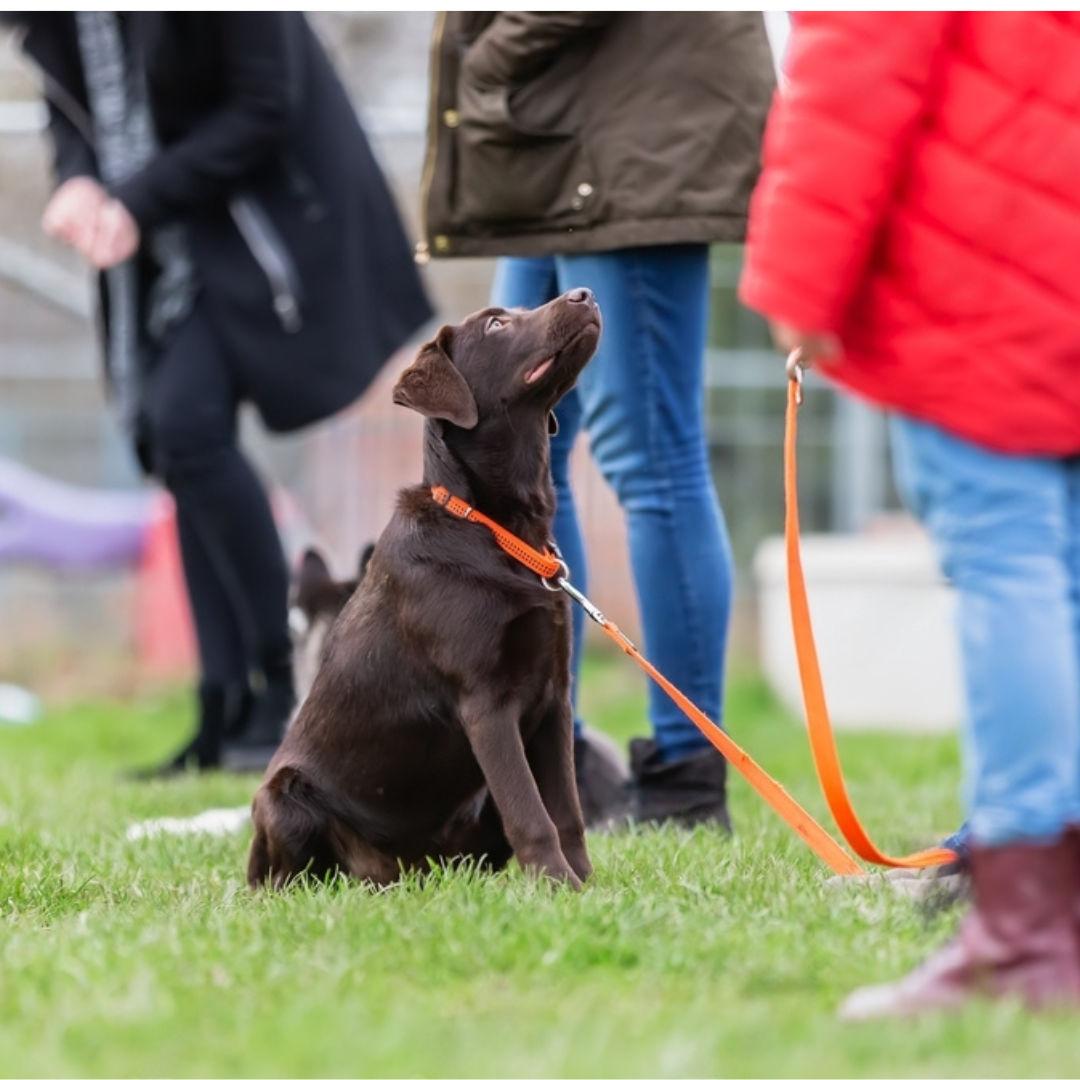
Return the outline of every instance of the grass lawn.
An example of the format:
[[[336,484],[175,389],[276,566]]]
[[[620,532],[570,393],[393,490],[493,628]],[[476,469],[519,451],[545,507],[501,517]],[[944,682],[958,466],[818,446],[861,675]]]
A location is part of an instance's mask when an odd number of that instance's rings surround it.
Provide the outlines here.
[[[52,710],[32,728],[0,727],[0,1076],[387,1076],[536,1077],[793,1076],[1076,1076],[1080,1065],[1080,1025],[1075,1014],[1031,1018],[1008,1006],[981,1006],[958,1017],[849,1028],[835,1021],[834,1009],[848,989],[902,973],[950,933],[956,912],[927,923],[910,901],[878,889],[822,890],[827,873],[738,778],[731,793],[738,838],[663,830],[591,840],[596,874],[581,894],[553,890],[512,871],[493,877],[458,869],[375,895],[347,884],[295,890],[286,895],[249,895],[243,873],[249,834],[125,840],[127,826],[142,819],[247,803],[255,782],[226,775],[138,785],[117,778],[122,767],[153,760],[175,744],[185,729],[188,703],[181,695],[115,703],[98,702]],[[955,749],[951,739],[847,736],[841,746],[856,803],[873,835],[888,849],[910,850],[946,833],[958,822]],[[813,813],[823,810],[802,732],[752,677],[739,677],[729,689],[728,728]],[[594,658],[584,688],[586,716],[621,738],[643,731],[643,686],[627,659]]]

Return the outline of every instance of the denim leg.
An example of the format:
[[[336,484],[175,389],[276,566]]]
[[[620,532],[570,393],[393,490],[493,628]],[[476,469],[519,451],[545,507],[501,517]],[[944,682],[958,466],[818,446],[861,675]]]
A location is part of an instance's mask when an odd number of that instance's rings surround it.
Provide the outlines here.
[[[1080,780],[1080,641],[1077,630],[1077,526],[1076,465],[1062,460],[997,454],[954,437],[933,426],[906,418],[893,418],[892,432],[899,487],[936,540],[944,570],[958,592],[958,619],[968,711],[964,725],[965,778],[972,837],[981,845],[999,845],[1021,840],[1052,841],[1076,815]]]
[[[554,540],[570,572],[570,579],[578,590],[588,595],[588,566],[583,534],[570,480],[571,451],[582,424],[582,405],[576,388],[566,394],[555,409],[559,432],[550,439],[551,469],[557,502],[553,526]],[[572,602],[572,700],[575,717],[575,733],[581,735],[581,721],[577,713],[577,689],[581,668],[586,616],[582,606]]]
[[[1080,456],[1068,459],[1064,466],[1066,473],[1068,508],[1068,535],[1067,568],[1069,576],[1069,599],[1074,637],[1074,655],[1078,672],[1080,672]],[[1068,817],[1072,825],[1080,827],[1080,734],[1076,741],[1077,763],[1072,802]],[[1076,722],[1080,727],[1080,710],[1076,715]]]
[[[644,650],[652,662],[716,722],[721,718],[725,651],[732,599],[733,566],[729,539],[709,469],[704,416],[704,357],[708,315],[709,269],[707,245],[679,245],[631,249],[597,254],[556,257],[560,292],[578,286],[590,287],[596,296],[605,321],[598,352],[577,383],[592,454],[626,514],[632,573],[641,617]],[[649,716],[662,758],[668,762],[710,745],[705,738],[659,687],[649,681]]]
[[[965,820],[959,829],[941,842],[941,846],[955,852],[962,860],[966,860],[969,856],[971,840],[971,827],[970,820]]]
[[[553,525],[554,539],[570,572],[571,581],[581,592],[588,593],[587,559],[582,532],[570,483],[570,458],[574,443],[581,426],[582,408],[575,388],[564,397],[555,410],[559,431],[550,441],[551,470],[556,496],[556,511]],[[491,292],[491,305],[505,308],[542,306],[560,294],[554,258],[540,257],[531,258],[505,257],[498,260]],[[572,607],[572,628],[571,689],[575,720],[575,734],[580,736],[582,723],[577,713],[577,688],[580,676],[586,616],[582,608],[575,603]]]

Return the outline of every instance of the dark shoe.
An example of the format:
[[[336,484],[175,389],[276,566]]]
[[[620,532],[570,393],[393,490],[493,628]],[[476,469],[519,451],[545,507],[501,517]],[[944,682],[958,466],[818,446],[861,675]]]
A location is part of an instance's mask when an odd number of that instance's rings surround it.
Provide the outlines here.
[[[203,684],[199,688],[199,723],[195,736],[173,756],[159,765],[133,770],[128,775],[130,779],[147,780],[171,777],[214,769],[220,764],[223,739],[231,701],[240,693],[237,688]]]
[[[234,772],[264,772],[281,742],[296,705],[296,698],[291,665],[281,665],[273,673],[267,673],[264,685],[252,692],[246,720],[237,734],[225,742],[221,759],[222,768]]]
[[[613,740],[595,729],[583,725],[581,736],[574,739],[574,759],[577,790],[586,828],[603,827],[619,816],[625,817],[628,810],[628,797],[627,784],[629,772],[619,748]]]
[[[1080,863],[1069,855],[1069,840],[1065,838],[1051,844],[1015,844],[969,850],[974,907],[961,924],[957,937],[913,972],[894,983],[862,988],[849,996],[840,1009],[841,1019],[858,1020],[912,1015],[960,1008],[979,997],[1013,997],[1033,1009],[1058,1005],[1080,1005],[1080,946],[1073,912],[1080,890]]]
[[[251,717],[254,700],[254,694],[249,684],[245,683],[242,687],[237,688],[230,700],[230,704],[227,710],[223,741],[223,749],[238,739],[247,727]]]
[[[709,747],[672,762],[662,762],[656,741],[649,739],[633,739],[630,744],[630,819],[639,824],[663,824],[668,822],[689,828],[699,824],[718,825],[730,834],[732,827],[726,805],[726,761],[719,752]]]

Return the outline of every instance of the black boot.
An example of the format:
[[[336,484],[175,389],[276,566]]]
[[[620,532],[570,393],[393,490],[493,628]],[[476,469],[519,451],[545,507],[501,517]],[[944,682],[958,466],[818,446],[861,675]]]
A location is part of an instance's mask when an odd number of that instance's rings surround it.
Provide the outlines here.
[[[238,688],[203,684],[199,688],[199,725],[193,738],[173,756],[159,765],[131,771],[128,775],[131,779],[146,780],[171,777],[214,769],[220,765],[223,739],[230,703],[239,693]]]
[[[666,822],[688,827],[700,824],[718,825],[730,834],[732,828],[726,805],[726,761],[719,752],[709,747],[672,762],[662,763],[656,741],[649,739],[633,739],[630,744],[631,799],[631,819],[638,824],[662,824]]]
[[[224,769],[234,772],[264,772],[281,742],[296,705],[292,663],[278,661],[264,666],[258,685],[251,691],[246,719],[237,734],[225,742],[221,764]]]
[[[618,818],[625,818],[629,809],[628,782],[629,772],[618,747],[611,739],[594,729],[583,725],[580,737],[574,738],[574,759],[577,790],[586,828],[602,828]]]

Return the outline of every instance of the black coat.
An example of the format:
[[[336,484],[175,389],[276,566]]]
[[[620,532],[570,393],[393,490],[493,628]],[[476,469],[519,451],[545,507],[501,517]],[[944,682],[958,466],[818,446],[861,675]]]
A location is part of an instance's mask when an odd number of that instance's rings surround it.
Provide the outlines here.
[[[144,170],[112,189],[144,231],[162,223],[182,222],[187,228],[206,309],[236,366],[246,392],[271,430],[291,430],[323,418],[347,406],[365,390],[388,358],[432,316],[397,209],[340,81],[303,15],[295,12],[140,12],[127,15],[130,45],[145,58],[152,112],[163,150]],[[24,49],[43,70],[59,181],[97,173],[85,87],[72,12],[19,16],[26,29]]]

